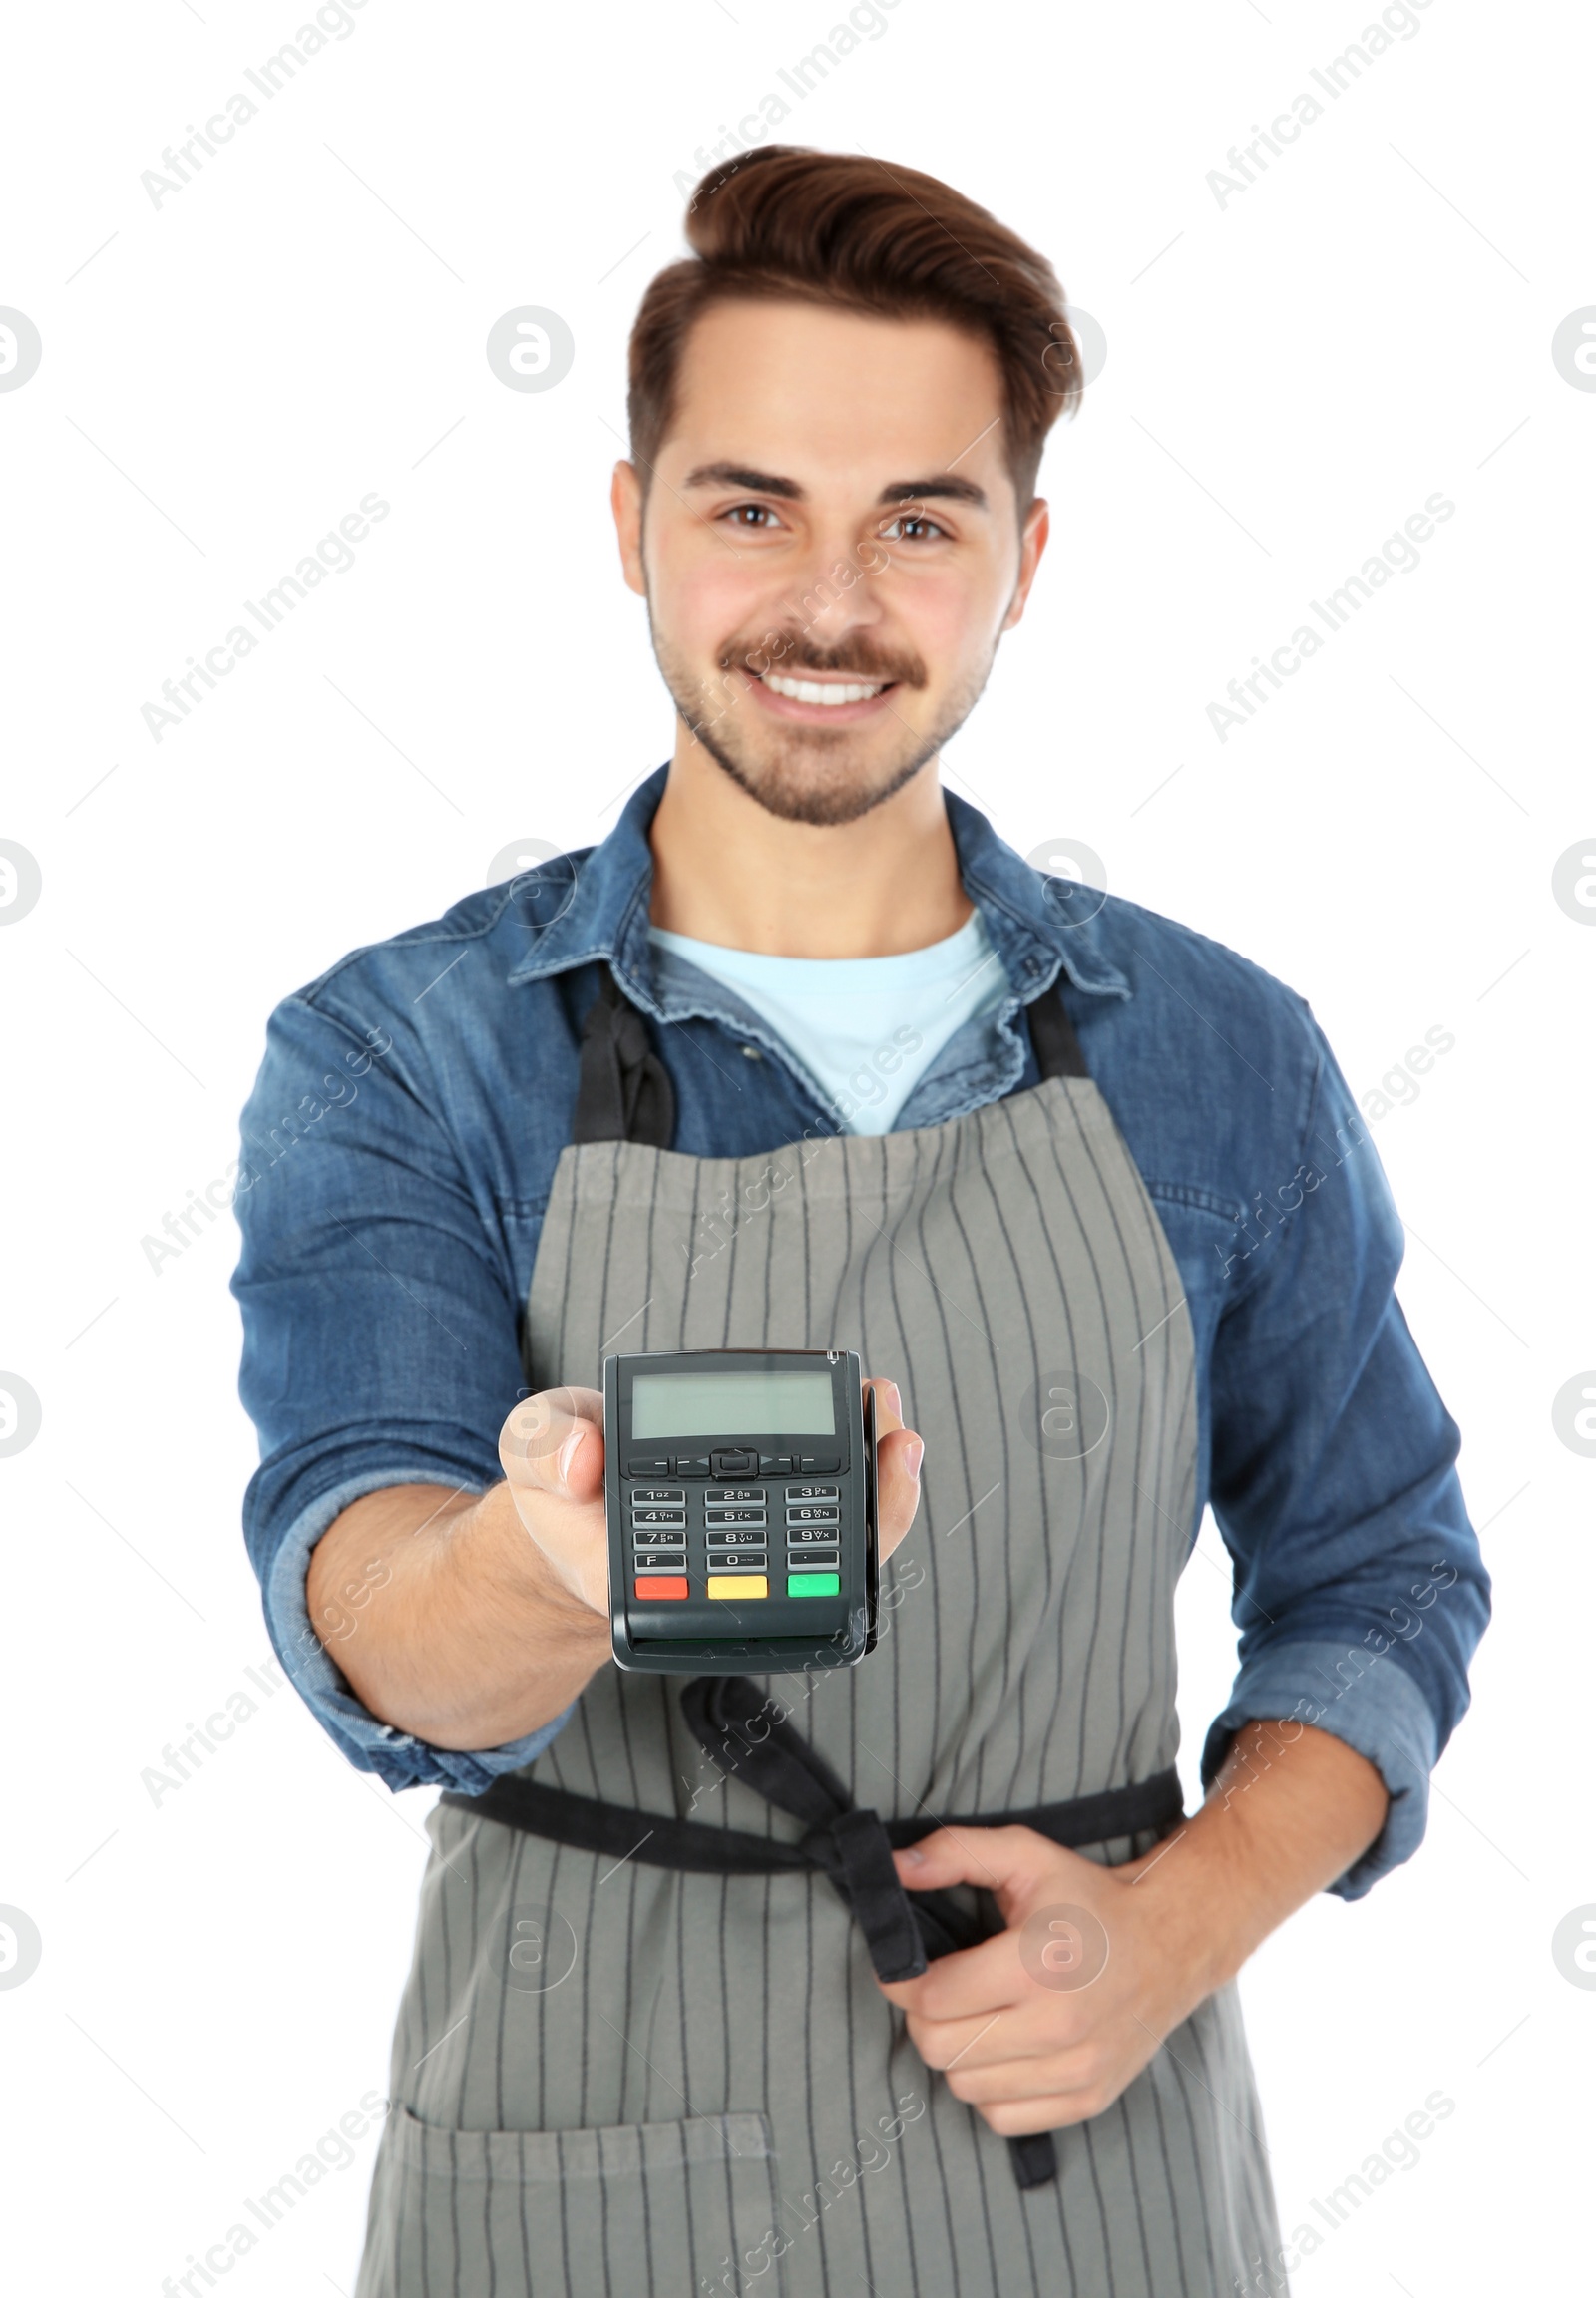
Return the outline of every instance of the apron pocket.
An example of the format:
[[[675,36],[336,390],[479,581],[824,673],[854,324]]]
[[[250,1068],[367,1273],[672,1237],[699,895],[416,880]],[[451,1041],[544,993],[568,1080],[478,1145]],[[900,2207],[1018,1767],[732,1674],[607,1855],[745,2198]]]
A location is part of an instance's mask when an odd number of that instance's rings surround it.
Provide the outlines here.
[[[375,2281],[360,2278],[363,2298],[411,2298],[411,2294],[497,2289],[547,2298],[589,2298],[597,2290],[688,2298],[703,2281],[780,2296],[773,2137],[764,2112],[744,2111],[688,2119],[540,2132],[460,2130],[424,2123],[402,2105],[394,2106],[387,2132],[386,2206],[374,2210],[372,2250],[387,2253]]]

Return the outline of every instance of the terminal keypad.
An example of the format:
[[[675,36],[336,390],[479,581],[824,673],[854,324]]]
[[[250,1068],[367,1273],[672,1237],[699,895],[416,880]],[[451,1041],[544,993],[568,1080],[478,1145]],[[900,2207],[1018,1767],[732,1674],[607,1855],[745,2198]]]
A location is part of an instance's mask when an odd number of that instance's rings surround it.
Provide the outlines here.
[[[751,1603],[772,1595],[770,1523],[777,1525],[776,1563],[786,1567],[774,1590],[789,1597],[834,1596],[840,1591],[841,1488],[797,1471],[837,1472],[840,1457],[719,1453],[629,1459],[624,1501],[636,1598],[656,1601],[685,1600],[695,1591],[709,1598]],[[752,1463],[769,1482],[736,1481]],[[733,1474],[710,1476],[710,1459]],[[680,1482],[652,1481],[673,1472]]]

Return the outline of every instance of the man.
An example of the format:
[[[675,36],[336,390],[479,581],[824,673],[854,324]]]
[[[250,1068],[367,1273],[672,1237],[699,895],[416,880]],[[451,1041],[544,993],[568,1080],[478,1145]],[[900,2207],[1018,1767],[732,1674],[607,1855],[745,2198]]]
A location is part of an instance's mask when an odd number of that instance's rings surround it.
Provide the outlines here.
[[[1356,1899],[1420,1840],[1427,1774],[1461,1713],[1488,1589],[1453,1467],[1459,1442],[1393,1297],[1402,1233],[1344,1079],[1303,998],[1225,948],[1130,903],[1036,875],[935,773],[1027,599],[1049,532],[1033,483],[1049,422],[1078,395],[1060,288],[1045,261],[947,185],[880,162],[768,147],[711,170],[688,212],[692,254],[651,283],[631,339],[631,456],[613,476],[619,552],[676,710],[676,745],[602,845],[462,901],[440,921],[352,955],[277,1010],[243,1130],[243,1393],[263,1437],[246,1523],[278,1651],[350,1760],[394,1785],[442,1783],[359,2287],[362,2298],[438,2291],[1156,2294],[1279,2289],[1318,2237],[1277,2227],[1233,1976],[1260,1939],[1318,1889]],[[853,1347],[881,1410],[883,1638],[857,1667],[755,1680],[753,1721],[706,1753],[671,1681],[610,1660],[599,1366],[614,1347]],[[1209,1501],[1235,1560],[1241,1673],[1203,1753],[1208,1800],[1179,1822],[1172,1594]],[[870,1818],[806,1829],[766,1742]],[[894,1961],[881,1942],[904,1921],[932,1955]]]

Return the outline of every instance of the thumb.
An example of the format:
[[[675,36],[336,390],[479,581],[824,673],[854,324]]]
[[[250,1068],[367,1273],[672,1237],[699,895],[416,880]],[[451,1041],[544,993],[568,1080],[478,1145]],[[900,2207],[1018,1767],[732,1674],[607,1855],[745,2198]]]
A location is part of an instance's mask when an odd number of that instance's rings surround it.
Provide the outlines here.
[[[604,1451],[602,1398],[598,1392],[585,1388],[565,1387],[536,1392],[513,1408],[500,1433],[500,1463],[511,1486],[521,1491],[589,1503],[602,1496]]]

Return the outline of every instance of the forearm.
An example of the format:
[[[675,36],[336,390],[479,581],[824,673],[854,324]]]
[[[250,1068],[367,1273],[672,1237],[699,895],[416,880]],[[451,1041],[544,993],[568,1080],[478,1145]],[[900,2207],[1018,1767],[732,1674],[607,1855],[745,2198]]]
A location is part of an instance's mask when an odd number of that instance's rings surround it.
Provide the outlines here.
[[[512,1742],[556,1717],[611,1657],[608,1622],[562,1583],[519,1519],[508,1484],[498,1484],[474,1502],[432,1485],[398,1485],[367,1495],[342,1511],[312,1552],[306,1590],[312,1626],[362,1702],[376,1717],[440,1748],[475,1750]]]
[[[1185,1942],[1185,1961],[1199,1984],[1197,2000],[1232,1978],[1258,1946],[1286,1917],[1347,1870],[1375,1839],[1385,1821],[1389,1795],[1377,1768],[1343,1741],[1324,1731],[1294,1723],[1254,1723],[1240,1728],[1206,1801],[1181,1834],[1137,1864],[1133,1887],[1150,1895]]]

